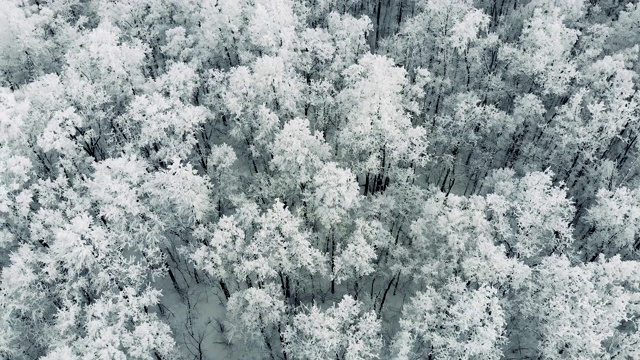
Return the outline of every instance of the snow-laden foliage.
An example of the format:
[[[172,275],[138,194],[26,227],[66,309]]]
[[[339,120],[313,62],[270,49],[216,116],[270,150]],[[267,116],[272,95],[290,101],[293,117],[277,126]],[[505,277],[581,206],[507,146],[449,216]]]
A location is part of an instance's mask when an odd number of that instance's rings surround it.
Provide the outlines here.
[[[640,5],[616,0],[191,0],[0,0],[0,359],[126,359],[179,360],[235,359],[359,359],[640,359],[640,156],[637,139],[640,132]]]
[[[289,354],[299,359],[314,360],[333,358],[348,360],[366,360],[379,358],[379,352],[382,345],[382,339],[380,335],[381,325],[373,311],[366,312],[362,310],[362,305],[347,294],[339,303],[323,312],[315,305],[306,311],[294,316],[292,325],[284,331],[285,348]]]

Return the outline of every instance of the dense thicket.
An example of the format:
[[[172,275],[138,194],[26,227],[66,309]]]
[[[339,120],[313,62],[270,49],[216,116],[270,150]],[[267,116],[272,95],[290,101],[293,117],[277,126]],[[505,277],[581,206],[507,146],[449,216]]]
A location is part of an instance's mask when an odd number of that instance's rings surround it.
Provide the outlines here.
[[[338,359],[639,359],[640,355],[640,190],[639,133],[640,5],[609,0],[0,0],[0,358],[62,360],[85,359]]]

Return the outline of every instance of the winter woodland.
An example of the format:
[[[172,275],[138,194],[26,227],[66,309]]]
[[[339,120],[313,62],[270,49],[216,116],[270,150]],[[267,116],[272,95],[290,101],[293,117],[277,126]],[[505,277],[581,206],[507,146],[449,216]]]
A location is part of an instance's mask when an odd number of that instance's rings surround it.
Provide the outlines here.
[[[640,5],[622,0],[0,0],[0,359],[12,360],[146,359],[151,360],[329,360],[640,359],[640,49]]]

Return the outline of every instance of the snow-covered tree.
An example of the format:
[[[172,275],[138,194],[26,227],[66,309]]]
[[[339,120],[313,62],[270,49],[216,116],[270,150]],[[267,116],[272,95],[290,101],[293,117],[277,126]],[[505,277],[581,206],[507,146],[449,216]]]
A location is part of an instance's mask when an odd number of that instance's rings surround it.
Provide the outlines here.
[[[383,344],[381,336],[381,324],[374,311],[364,311],[362,304],[346,294],[341,301],[325,311],[323,311],[314,304],[311,308],[294,316],[292,323],[284,332],[285,346],[287,353],[297,359],[304,360],[317,360],[331,358],[343,360],[363,360],[379,358],[381,348]]]
[[[0,0],[0,358],[15,359],[342,359],[639,359],[640,290],[638,280],[640,155],[639,34],[640,5],[616,0],[188,0]]]

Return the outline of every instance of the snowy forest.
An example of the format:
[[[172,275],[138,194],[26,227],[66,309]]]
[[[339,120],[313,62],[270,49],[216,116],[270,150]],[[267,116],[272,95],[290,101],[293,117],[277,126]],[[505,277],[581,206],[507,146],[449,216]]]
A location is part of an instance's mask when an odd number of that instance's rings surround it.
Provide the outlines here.
[[[347,360],[640,359],[640,28],[640,4],[624,0],[0,0],[0,360],[146,359],[151,360]]]

